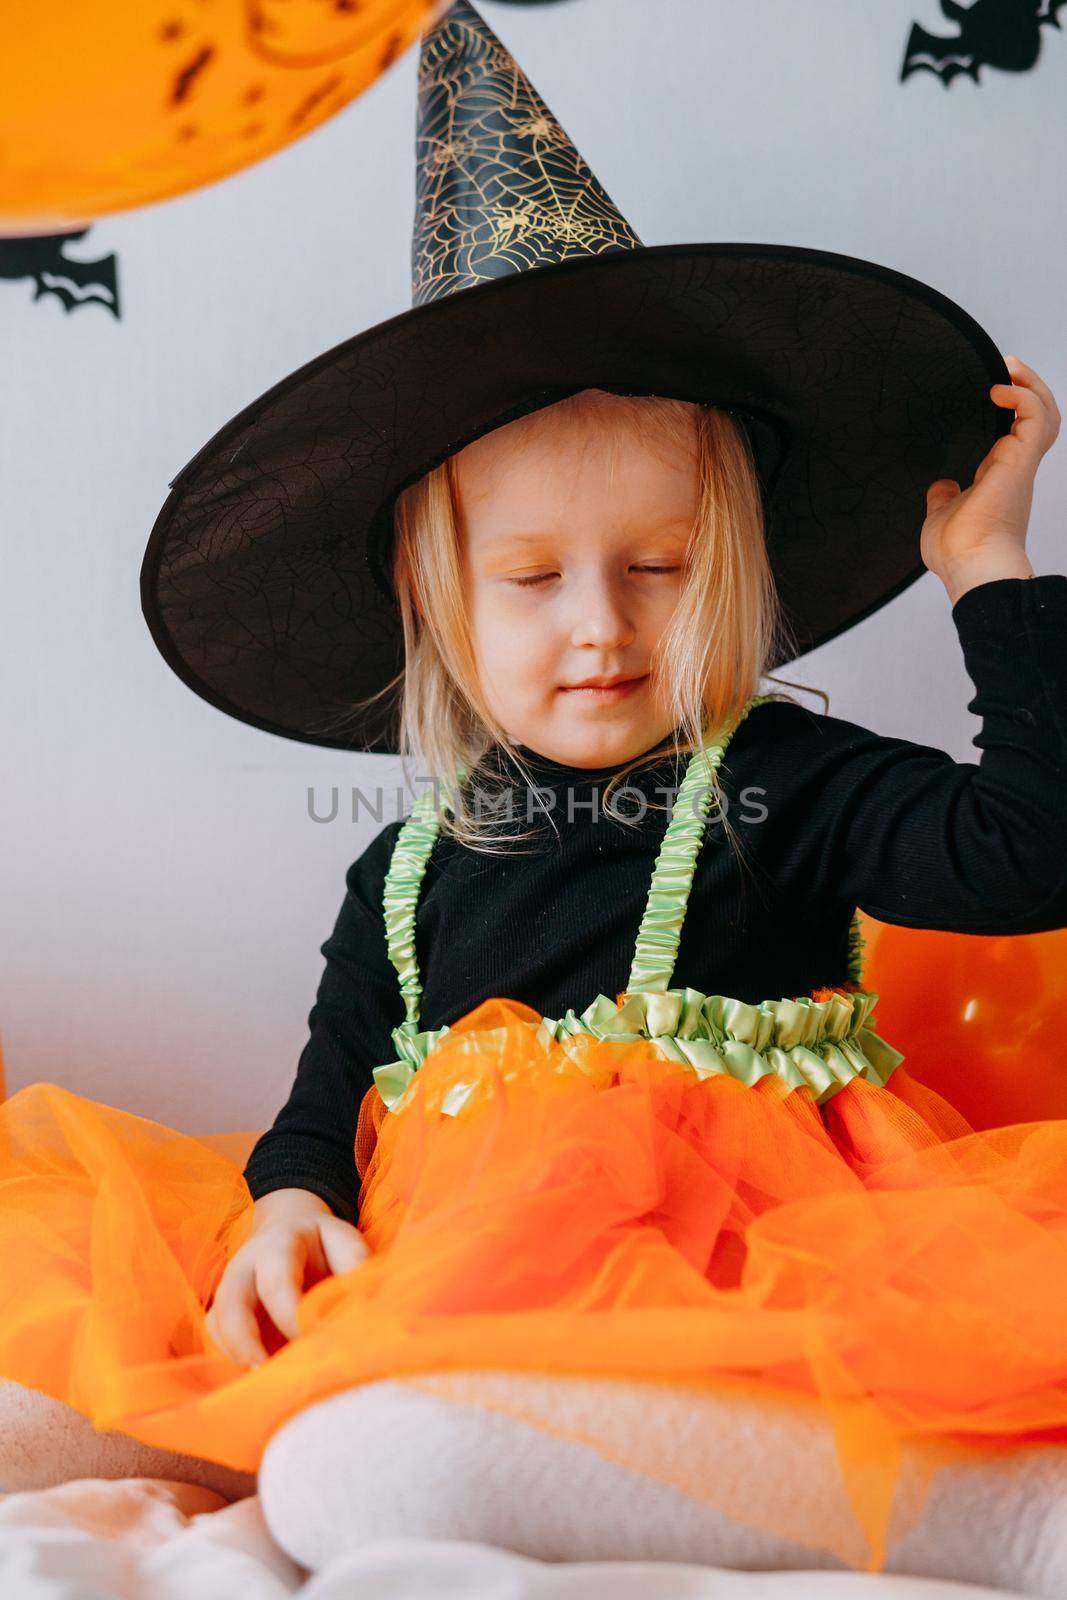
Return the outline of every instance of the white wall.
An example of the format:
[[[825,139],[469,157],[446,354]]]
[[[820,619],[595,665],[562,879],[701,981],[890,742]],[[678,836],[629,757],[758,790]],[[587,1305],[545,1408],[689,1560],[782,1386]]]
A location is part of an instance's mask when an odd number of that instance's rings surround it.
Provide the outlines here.
[[[138,577],[145,541],[172,477],[230,415],[311,356],[408,306],[416,49],[368,93],[315,133],[250,170],[186,197],[101,221],[70,253],[87,259],[117,251],[124,316],[33,300],[29,283],[0,283],[0,487],[2,767],[0,786],[0,1028],[10,1091],[41,1077],[190,1131],[266,1127],[289,1090],[348,866],[378,829],[374,823],[317,825],[306,816],[307,789],[396,782],[398,762],[305,747],[229,720],[185,689],[156,652],[139,610]],[[1002,349],[1031,362],[1067,403],[1063,294],[1067,36],[1047,28],[1035,70],[958,79],[947,89],[929,73],[897,81],[911,21],[951,33],[932,0],[816,0],[580,0],[529,10],[484,0],[484,12],[647,244],[714,238],[822,247],[879,262],[932,283],[976,317]],[[861,627],[785,671],[831,692],[831,713],[976,760],[967,680],[942,585],[931,574]],[[1037,572],[1067,571],[1064,515],[1067,446],[1061,441],[1041,469],[1032,521],[1031,558]]]

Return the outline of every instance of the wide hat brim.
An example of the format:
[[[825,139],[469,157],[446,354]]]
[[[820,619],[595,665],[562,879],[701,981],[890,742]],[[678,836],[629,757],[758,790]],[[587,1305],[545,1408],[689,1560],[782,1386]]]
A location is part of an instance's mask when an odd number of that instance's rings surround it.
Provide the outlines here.
[[[456,450],[507,421],[587,387],[710,403],[736,414],[746,426],[760,472],[769,556],[796,649],[766,664],[770,671],[836,637],[902,592],[926,570],[918,548],[929,483],[945,477],[966,485],[1013,415],[992,403],[989,386],[1011,378],[992,339],[959,305],[914,278],[861,259],[797,247],[717,242],[619,250],[523,271],[413,308],[329,350],[267,391],[224,426],[179,473],[152,529],[141,572],[142,607],[156,644],[179,678],[215,708],[268,732],[331,748],[397,753],[396,700],[361,713],[353,705],[387,686],[403,669],[403,634],[390,580],[394,502],[398,493]]]

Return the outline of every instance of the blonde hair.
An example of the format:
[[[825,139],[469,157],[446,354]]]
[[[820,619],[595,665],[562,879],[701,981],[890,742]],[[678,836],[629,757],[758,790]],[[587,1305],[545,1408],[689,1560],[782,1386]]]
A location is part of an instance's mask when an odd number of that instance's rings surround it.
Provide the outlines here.
[[[733,724],[758,688],[773,650],[794,645],[782,613],[767,553],[758,478],[745,433],[729,414],[707,405],[655,396],[630,397],[590,388],[513,422],[515,447],[552,412],[553,418],[606,425],[612,429],[609,479],[628,433],[696,449],[700,484],[699,508],[686,555],[679,601],[651,662],[654,689],[673,711],[675,733],[613,774],[602,798],[606,809],[615,790],[634,772],[671,755],[681,760],[717,741]],[[488,707],[479,682],[465,596],[457,519],[458,489],[455,456],[451,456],[398,495],[394,516],[396,535],[393,572],[405,643],[405,669],[366,704],[400,691],[399,744],[402,759],[419,758],[425,778],[447,794],[448,806],[439,806],[440,828],[468,847],[495,855],[533,837],[531,833],[501,834],[492,813],[511,782],[484,760],[495,746],[532,787],[537,779]],[[705,762],[713,810],[736,845],[714,768]],[[478,783],[491,823],[463,802],[465,782]],[[619,822],[633,826],[639,820],[611,811]]]

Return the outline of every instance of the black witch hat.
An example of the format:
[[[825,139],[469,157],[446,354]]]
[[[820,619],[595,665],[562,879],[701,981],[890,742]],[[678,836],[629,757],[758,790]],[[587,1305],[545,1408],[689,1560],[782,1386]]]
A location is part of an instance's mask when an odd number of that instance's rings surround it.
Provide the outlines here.
[[[223,427],[180,472],[152,530],[141,573],[142,606],[158,648],[185,683],[222,711],[270,732],[324,746],[396,753],[396,708],[353,713],[352,705],[384,688],[403,668],[403,641],[391,576],[394,504],[398,493],[464,445],[508,421],[589,387],[708,403],[728,411],[744,425],[760,475],[770,561],[799,655],[831,639],[895,597],[925,571],[918,548],[928,484],[942,476],[966,483],[1012,418],[992,402],[988,388],[1011,377],[992,340],[961,307],[916,279],[864,260],[797,247],[739,243],[643,245],[501,42],[467,0],[456,0],[421,41],[412,309],[351,338],[282,380]]]

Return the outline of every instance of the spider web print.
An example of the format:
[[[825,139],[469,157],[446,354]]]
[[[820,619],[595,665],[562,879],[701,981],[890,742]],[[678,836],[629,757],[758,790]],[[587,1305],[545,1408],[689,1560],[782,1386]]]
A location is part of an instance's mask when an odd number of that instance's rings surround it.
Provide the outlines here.
[[[641,242],[503,44],[471,7],[460,1],[426,38],[420,58],[417,201],[412,258],[413,303],[417,306],[488,280],[577,257],[641,248]]]

